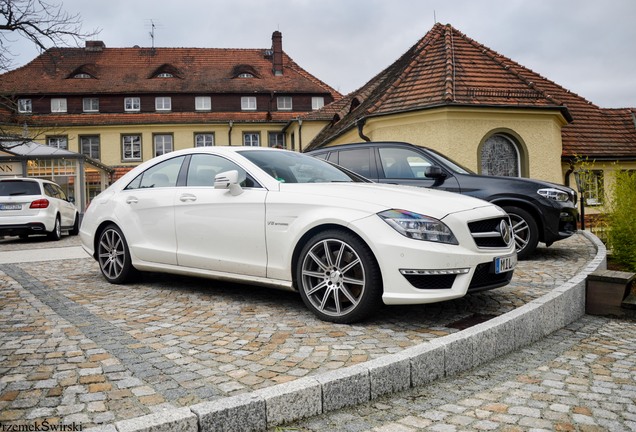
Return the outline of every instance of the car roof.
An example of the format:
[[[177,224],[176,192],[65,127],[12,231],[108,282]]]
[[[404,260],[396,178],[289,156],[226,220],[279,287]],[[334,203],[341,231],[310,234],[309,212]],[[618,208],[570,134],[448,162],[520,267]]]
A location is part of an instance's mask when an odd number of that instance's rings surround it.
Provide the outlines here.
[[[429,149],[426,147],[417,145],[405,142],[395,141],[370,141],[366,142],[360,142],[344,144],[340,144],[332,146],[324,147],[306,152],[309,154],[313,153],[326,152],[335,150],[346,149],[354,149],[358,147],[386,146],[420,148]]]

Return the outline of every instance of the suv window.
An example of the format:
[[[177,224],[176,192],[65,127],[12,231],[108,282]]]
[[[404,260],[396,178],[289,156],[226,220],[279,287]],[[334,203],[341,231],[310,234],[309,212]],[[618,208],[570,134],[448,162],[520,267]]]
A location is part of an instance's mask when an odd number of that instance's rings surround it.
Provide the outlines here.
[[[9,180],[0,182],[0,196],[8,196],[31,195],[40,195],[41,193],[40,188],[38,183],[33,181],[15,180]]]
[[[382,167],[386,178],[402,179],[415,178],[426,178],[425,172],[426,168],[434,165],[432,162],[419,153],[410,149],[394,148],[380,148],[379,151]]]
[[[362,149],[344,150],[339,152],[339,159],[338,164],[355,172],[365,177],[370,178],[374,176],[371,167],[371,149],[365,148],[361,148]]]

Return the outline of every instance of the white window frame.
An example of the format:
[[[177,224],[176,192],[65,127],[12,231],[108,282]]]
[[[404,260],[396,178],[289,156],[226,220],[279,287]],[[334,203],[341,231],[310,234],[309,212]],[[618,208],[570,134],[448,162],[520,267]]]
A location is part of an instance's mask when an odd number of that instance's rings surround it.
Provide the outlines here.
[[[324,107],[324,97],[312,97],[312,110],[317,110],[323,107]]]
[[[195,110],[198,111],[210,111],[211,109],[211,97],[209,96],[197,96],[195,99]]]
[[[167,97],[163,96],[165,97],[156,97],[155,100],[155,110],[158,111],[171,111],[171,97]]]
[[[51,136],[46,138],[47,146],[55,148],[67,150],[68,148],[68,137],[64,136]]]
[[[245,97],[241,97],[241,110],[248,111],[253,111],[257,109],[257,100],[255,96],[243,96]]]
[[[21,113],[32,113],[32,99],[18,99],[18,112]]]
[[[260,147],[260,134],[257,132],[244,132],[243,135],[243,145],[246,146],[251,146]]]
[[[213,132],[208,132],[210,133],[196,133],[194,137],[194,146],[197,147],[201,147],[214,146],[215,144],[215,137]]]
[[[83,112],[99,112],[99,98],[83,98]]]
[[[173,144],[174,140],[172,134],[155,134],[153,137],[154,157],[158,156],[174,151],[174,146]]]
[[[278,96],[277,99],[277,109],[280,111],[291,111],[293,108],[292,97],[290,96]]]
[[[51,112],[54,113],[66,113],[67,111],[67,102],[66,98],[52,98],[51,101]]]
[[[140,110],[140,98],[138,97],[126,97],[124,100],[124,108],[126,112],[139,112]]]
[[[129,134],[127,135],[122,135],[122,161],[140,161],[142,158],[142,138],[141,134]],[[131,156],[126,157],[127,153]],[[127,152],[127,147],[130,149]]]

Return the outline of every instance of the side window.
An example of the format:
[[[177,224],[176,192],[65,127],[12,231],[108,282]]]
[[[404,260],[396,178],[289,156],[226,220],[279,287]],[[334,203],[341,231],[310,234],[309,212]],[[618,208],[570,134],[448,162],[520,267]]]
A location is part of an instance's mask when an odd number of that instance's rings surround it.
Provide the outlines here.
[[[371,149],[367,148],[361,148],[363,149],[346,150],[340,151],[338,164],[352,171],[365,177],[371,178],[373,175],[371,168]]]
[[[246,187],[260,187],[248,173],[235,163],[217,155],[203,154],[196,154],[191,157],[187,176],[186,185],[190,187],[195,186],[213,187],[215,178],[217,174],[227,171],[236,170],[239,172],[239,177],[241,186]]]
[[[148,169],[135,178],[126,188],[127,189],[172,187],[176,186],[180,170],[185,157],[181,156],[164,161]]]
[[[409,149],[395,148],[381,148],[379,151],[382,167],[386,178],[401,179],[409,179],[426,178],[425,172],[427,167],[434,165],[432,162],[419,153]]]

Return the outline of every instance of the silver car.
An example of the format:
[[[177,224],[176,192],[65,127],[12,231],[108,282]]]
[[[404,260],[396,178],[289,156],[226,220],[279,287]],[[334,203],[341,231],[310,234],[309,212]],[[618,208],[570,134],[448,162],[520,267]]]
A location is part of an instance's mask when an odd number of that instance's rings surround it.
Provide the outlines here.
[[[67,197],[63,190],[55,183],[47,180],[32,178],[8,178],[0,179],[0,236],[15,235],[25,238],[30,235],[45,234],[52,240],[60,240],[62,231],[67,230],[70,235],[77,235],[79,231],[79,213],[76,207]]]

